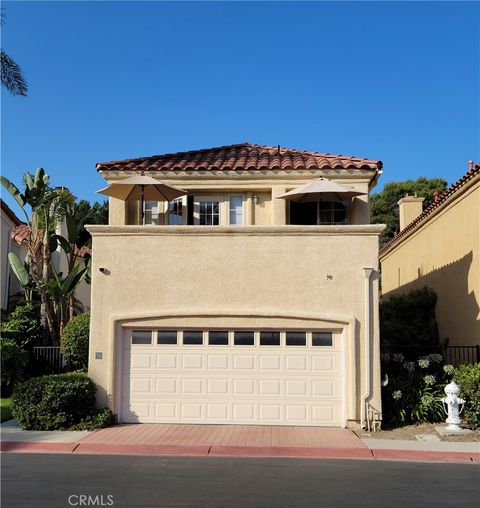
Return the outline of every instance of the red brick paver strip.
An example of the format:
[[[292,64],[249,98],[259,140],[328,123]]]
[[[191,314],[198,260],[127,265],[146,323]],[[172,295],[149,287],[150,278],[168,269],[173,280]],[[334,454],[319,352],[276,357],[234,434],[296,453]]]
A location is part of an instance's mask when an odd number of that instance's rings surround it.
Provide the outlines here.
[[[366,448],[362,441],[351,431],[347,429],[316,428],[312,427],[261,426],[197,425],[137,424],[126,425],[124,424],[100,430],[82,439],[81,444],[156,445],[183,446],[229,446],[252,447],[286,447],[301,448],[305,447],[324,448]]]

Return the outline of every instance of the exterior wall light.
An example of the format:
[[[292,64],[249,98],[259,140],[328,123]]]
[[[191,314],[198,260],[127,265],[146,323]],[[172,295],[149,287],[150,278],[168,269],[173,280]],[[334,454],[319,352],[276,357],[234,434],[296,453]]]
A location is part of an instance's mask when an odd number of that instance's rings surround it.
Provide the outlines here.
[[[257,205],[259,200],[259,199],[257,195],[253,195],[252,198],[255,205]]]

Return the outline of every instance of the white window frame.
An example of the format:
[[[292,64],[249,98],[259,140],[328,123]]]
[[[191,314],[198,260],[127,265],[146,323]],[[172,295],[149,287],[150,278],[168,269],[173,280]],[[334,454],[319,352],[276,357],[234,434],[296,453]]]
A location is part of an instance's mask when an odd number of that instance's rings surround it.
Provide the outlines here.
[[[225,206],[225,195],[194,195],[194,208],[193,213],[194,221],[194,225],[200,225],[200,202],[219,202],[219,226],[223,225],[228,224],[227,219],[227,206]]]
[[[229,193],[227,203],[228,201],[228,224],[230,225],[236,225],[234,226],[240,225],[240,226],[245,224],[245,198],[243,194],[230,194]],[[242,212],[241,216],[242,220],[241,223],[233,224],[232,224],[231,219],[231,200],[233,197],[240,198],[242,202]]]

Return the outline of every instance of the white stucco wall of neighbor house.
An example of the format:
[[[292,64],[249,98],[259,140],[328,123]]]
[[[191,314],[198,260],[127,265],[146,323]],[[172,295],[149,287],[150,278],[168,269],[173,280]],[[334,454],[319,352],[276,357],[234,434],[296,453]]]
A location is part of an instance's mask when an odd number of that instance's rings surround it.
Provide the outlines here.
[[[384,226],[363,224],[347,226],[174,226],[147,227],[118,225],[87,227],[93,237],[92,304],[89,374],[96,383],[98,404],[120,412],[122,357],[125,328],[185,328],[313,330],[334,330],[342,338],[342,415],[338,426],[354,425],[362,419],[362,396],[377,410],[381,411],[378,310],[378,237]],[[364,268],[373,268],[366,288]],[[283,376],[295,378],[295,373],[287,370]],[[370,347],[366,347],[365,340],[370,340]]]
[[[1,291],[1,308],[6,310],[10,297],[22,291],[21,285],[12,270],[9,263],[8,258],[9,252],[13,252],[23,261],[27,250],[23,248],[10,239],[10,236],[13,228],[17,225],[2,209],[1,214],[1,273],[0,277]]]

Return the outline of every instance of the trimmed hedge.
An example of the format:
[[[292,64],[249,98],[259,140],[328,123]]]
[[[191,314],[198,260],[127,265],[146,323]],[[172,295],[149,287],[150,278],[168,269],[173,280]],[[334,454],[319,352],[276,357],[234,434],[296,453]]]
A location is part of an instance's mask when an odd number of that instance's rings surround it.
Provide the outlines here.
[[[1,333],[2,337],[14,340],[20,347],[31,347],[40,344],[42,341],[44,332],[40,322],[40,316],[38,306],[24,305],[18,305],[5,321],[1,322]]]
[[[90,325],[90,313],[84,313],[74,317],[67,325],[66,325],[61,334],[61,350],[67,361],[82,369],[86,369],[88,364],[89,329]]]
[[[104,410],[98,411],[95,407],[95,384],[83,373],[76,372],[70,373],[44,376],[30,379],[16,387],[12,397],[13,409],[12,413],[24,430],[65,430],[78,427],[82,424],[84,429],[98,428],[110,425],[113,421],[113,415],[110,410]],[[105,413],[98,421],[94,418],[101,412]]]

